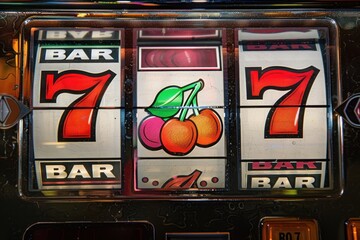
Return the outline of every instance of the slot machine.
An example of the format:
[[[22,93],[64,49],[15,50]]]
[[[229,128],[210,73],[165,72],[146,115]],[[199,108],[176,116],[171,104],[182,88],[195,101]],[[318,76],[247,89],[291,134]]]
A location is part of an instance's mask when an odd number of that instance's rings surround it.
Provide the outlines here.
[[[353,1],[224,1],[0,1],[0,240],[258,240],[360,240],[360,143],[360,3]]]

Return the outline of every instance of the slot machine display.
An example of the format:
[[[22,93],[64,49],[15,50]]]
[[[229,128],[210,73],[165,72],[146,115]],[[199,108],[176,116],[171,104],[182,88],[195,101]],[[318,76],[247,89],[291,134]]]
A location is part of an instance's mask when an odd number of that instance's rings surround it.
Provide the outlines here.
[[[106,1],[102,2],[0,2],[0,214],[0,240],[232,240],[236,239],[281,240],[357,240],[360,229],[359,161],[360,95],[360,49],[359,2],[318,1],[293,3],[260,1],[256,2],[213,1],[209,2]]]

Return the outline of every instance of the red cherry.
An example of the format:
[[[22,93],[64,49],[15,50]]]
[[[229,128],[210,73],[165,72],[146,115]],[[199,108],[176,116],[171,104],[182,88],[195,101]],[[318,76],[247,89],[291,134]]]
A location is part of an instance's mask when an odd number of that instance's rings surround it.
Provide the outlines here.
[[[181,121],[176,118],[174,118],[167,121],[163,126],[161,130],[161,134],[160,136],[162,144],[164,148],[169,154],[178,155],[185,155],[192,151],[195,145],[197,138],[197,132],[195,124],[189,120]]]
[[[217,143],[221,137],[222,131],[222,122],[220,117],[217,113],[217,112],[211,109],[205,109],[200,111],[199,115],[192,115],[189,119],[195,123],[198,132],[197,145],[204,147],[208,147],[213,145]]]

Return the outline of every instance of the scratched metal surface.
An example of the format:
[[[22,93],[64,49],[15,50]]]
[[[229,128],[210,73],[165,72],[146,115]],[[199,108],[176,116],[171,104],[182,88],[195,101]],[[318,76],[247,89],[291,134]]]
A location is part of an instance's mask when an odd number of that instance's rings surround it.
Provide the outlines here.
[[[262,217],[269,216],[289,216],[313,218],[319,221],[321,239],[333,240],[345,240],[345,222],[352,217],[360,217],[360,131],[344,123],[344,167],[345,187],[343,195],[338,198],[302,201],[249,200],[227,201],[150,201],[59,203],[35,202],[27,202],[19,198],[17,186],[18,151],[16,143],[17,135],[15,128],[0,131],[0,240],[20,240],[27,227],[36,222],[91,221],[122,221],[145,220],[150,222],[155,226],[156,240],[164,239],[165,232],[230,232],[232,239],[259,239],[259,222]],[[360,91],[360,16],[360,12],[354,12],[350,11],[334,11],[324,14],[335,19],[339,25],[341,42],[341,71],[343,94],[344,98]],[[10,12],[0,14],[0,90],[9,92],[18,97],[18,83],[13,72],[15,67],[14,60],[15,52],[12,48],[12,39],[17,36],[22,22],[33,13],[22,13]]]

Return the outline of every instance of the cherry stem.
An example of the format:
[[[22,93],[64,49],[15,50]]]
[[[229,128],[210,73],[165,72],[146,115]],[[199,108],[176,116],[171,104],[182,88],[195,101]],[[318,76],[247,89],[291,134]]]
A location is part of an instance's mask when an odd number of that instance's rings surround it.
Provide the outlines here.
[[[203,86],[203,80],[201,79],[199,79],[199,81],[194,82],[184,86],[181,88],[180,87],[181,91],[182,91],[184,92],[189,90],[191,89],[195,89],[196,86],[200,84],[202,84]],[[198,83],[201,81],[202,83]]]
[[[198,106],[197,101],[197,96],[198,92],[202,89],[204,85],[204,81],[201,79],[199,79],[199,80],[195,82],[185,86],[182,89],[182,91],[186,91],[190,89],[193,89],[186,101],[182,109],[181,108],[180,116],[179,120],[182,121],[186,120],[185,119],[191,103],[196,110]]]
[[[198,106],[197,97],[197,96],[193,99],[192,106],[196,106],[193,108],[193,111],[195,115],[196,116],[200,114]]]

